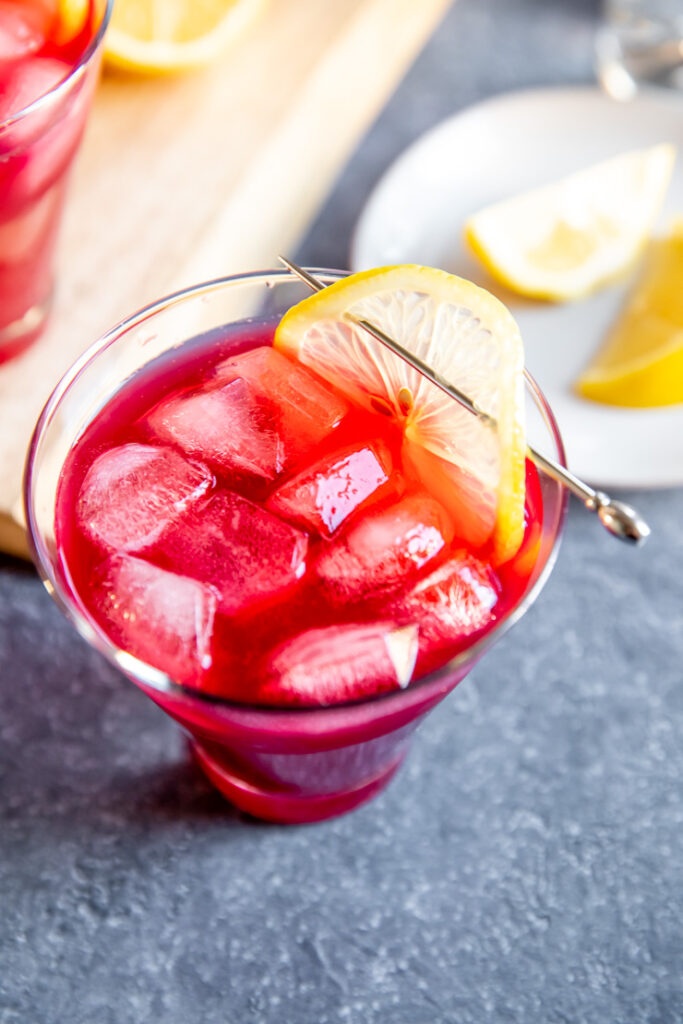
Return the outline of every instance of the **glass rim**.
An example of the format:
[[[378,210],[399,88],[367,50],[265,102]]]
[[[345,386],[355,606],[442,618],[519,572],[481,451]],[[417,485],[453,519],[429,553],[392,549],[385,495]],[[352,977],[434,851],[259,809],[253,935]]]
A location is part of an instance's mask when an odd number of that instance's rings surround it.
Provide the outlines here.
[[[175,681],[168,674],[118,647],[99,626],[87,618],[52,568],[52,560],[34,514],[34,463],[39,446],[62,399],[83,371],[122,336],[155,316],[185,301],[218,291],[227,286],[276,280],[297,284],[298,279],[289,270],[277,268],[270,270],[256,270],[213,279],[175,291],[142,308],[121,321],[90,345],[62,376],[47,400],[36,423],[27,452],[23,483],[23,502],[30,551],[42,582],[51,597],[83,638],[129,678],[160,695],[185,699],[212,708],[223,708],[236,712],[266,715],[281,714],[296,716],[333,712],[377,702],[390,702],[406,694],[443,679],[469,664],[473,664],[522,617],[544,587],[557,558],[567,513],[569,492],[563,487],[552,545],[545,562],[533,585],[514,608],[473,644],[458,653],[444,665],[410,683],[408,687],[332,704],[295,706],[259,704],[235,701]],[[554,444],[559,462],[566,467],[565,449],[554,414],[533,376],[526,372],[525,385],[542,416]],[[337,279],[347,276],[350,272],[309,266],[309,273],[319,277]]]
[[[55,97],[66,93],[75,79],[82,76],[102,42],[110,20],[115,0],[105,0],[105,7],[99,27],[80,57],[77,63],[70,69],[69,73],[54,86],[27,105],[11,115],[5,120],[0,122],[0,134],[20,121],[30,116],[35,112],[47,106]]]

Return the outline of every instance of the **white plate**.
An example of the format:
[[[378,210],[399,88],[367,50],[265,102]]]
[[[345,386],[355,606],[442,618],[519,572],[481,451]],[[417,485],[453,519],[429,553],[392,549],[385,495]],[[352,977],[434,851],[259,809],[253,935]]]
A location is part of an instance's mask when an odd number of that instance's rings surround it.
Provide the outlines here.
[[[583,400],[572,394],[571,385],[623,302],[627,285],[608,288],[589,299],[561,306],[524,300],[496,285],[462,245],[462,226],[467,216],[484,205],[561,176],[622,152],[667,141],[678,144],[679,155],[658,227],[666,226],[673,214],[683,214],[683,101],[667,94],[640,97],[626,105],[617,104],[592,87],[534,90],[508,94],[483,102],[446,121],[419,139],[389,168],[372,193],[362,213],[353,239],[351,263],[354,270],[394,263],[412,262],[442,267],[495,290],[516,315],[524,339],[527,365],[550,401],[562,431],[572,469],[587,480],[606,487],[659,487],[683,484],[683,406],[646,410],[625,410]]]

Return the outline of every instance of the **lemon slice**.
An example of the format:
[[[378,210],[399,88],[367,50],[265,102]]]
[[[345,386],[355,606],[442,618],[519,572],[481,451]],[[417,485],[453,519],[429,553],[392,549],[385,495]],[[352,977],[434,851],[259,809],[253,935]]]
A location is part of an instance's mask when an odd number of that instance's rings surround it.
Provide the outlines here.
[[[56,11],[55,28],[52,34],[55,40],[60,46],[74,39],[85,28],[86,22],[90,14],[90,0],[58,0]]]
[[[267,0],[116,0],[105,44],[105,56],[110,64],[133,71],[156,73],[184,70],[205,65],[214,59],[245,32],[265,6]]]
[[[662,406],[683,402],[683,218],[673,224],[670,236],[652,242],[647,252],[637,281],[621,314],[608,334],[603,346],[576,382],[576,390],[584,397],[605,403],[626,406]]]
[[[560,180],[487,207],[471,217],[465,225],[465,236],[471,247],[496,279],[515,291],[527,296],[562,301],[579,297],[596,289],[618,276],[629,267],[645,244],[667,188],[675,158],[675,148],[667,143],[646,149],[622,154]]]
[[[517,325],[504,305],[486,291],[465,280],[431,268],[408,265],[376,269],[349,276],[299,303],[285,314],[276,331],[274,346],[302,362],[364,406],[391,414],[403,427],[403,458],[431,492],[452,513],[459,536],[476,548],[492,541],[492,558],[498,563],[509,560],[519,548],[524,532],[525,460],[523,348]],[[353,322],[365,317],[465,393],[496,421],[494,427],[473,415]]]

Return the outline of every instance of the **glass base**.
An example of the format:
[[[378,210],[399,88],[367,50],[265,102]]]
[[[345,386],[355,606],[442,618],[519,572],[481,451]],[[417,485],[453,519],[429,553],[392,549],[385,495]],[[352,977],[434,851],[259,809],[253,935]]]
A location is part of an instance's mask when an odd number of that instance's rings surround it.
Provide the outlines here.
[[[0,364],[5,362],[17,356],[23,352],[36,341],[44,329],[50,313],[52,304],[52,293],[45,301],[30,308],[22,317],[7,325],[0,327]]]
[[[325,820],[348,812],[377,795],[389,782],[406,756],[404,751],[377,775],[359,785],[340,792],[307,794],[297,790],[265,786],[261,780],[255,781],[237,773],[233,766],[229,767],[215,758],[201,742],[190,740],[192,753],[205,775],[226,798],[239,809],[255,817],[271,822],[285,824],[302,824]]]

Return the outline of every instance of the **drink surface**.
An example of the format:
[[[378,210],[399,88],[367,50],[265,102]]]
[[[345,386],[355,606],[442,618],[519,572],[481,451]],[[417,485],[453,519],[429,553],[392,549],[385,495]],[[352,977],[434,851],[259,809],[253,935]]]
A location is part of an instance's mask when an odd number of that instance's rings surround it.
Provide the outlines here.
[[[535,468],[527,466],[526,528],[522,547],[510,562],[493,570],[487,550],[469,551],[458,535],[458,525],[401,458],[401,433],[393,418],[361,408],[307,369],[271,348],[275,322],[237,324],[219,337],[185,346],[183,354],[163,357],[123,386],[81,436],[64,466],[56,510],[56,532],[64,574],[78,603],[117,646],[162,670],[178,682],[242,703],[291,706],[331,704],[405,688],[479,639],[520,601],[532,571],[541,533],[542,502]]]
[[[50,295],[53,249],[64,196],[65,177],[82,135],[92,83],[88,74],[60,99],[54,98],[44,107],[15,118],[65,80],[83,56],[97,28],[98,19],[94,0],[90,3],[84,23],[68,33],[57,17],[55,0],[0,0],[0,361],[14,353],[15,343],[31,323],[21,326],[22,317],[38,322]]]

